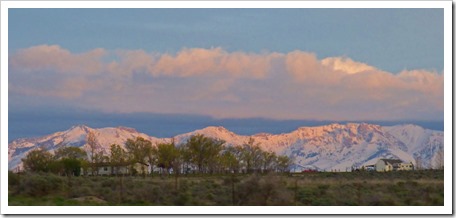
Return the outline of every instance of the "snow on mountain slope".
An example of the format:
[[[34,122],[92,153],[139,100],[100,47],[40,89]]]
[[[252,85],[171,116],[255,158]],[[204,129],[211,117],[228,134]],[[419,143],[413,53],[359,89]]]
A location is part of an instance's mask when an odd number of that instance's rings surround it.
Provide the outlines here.
[[[443,148],[443,132],[424,129],[414,125],[403,125],[387,127],[363,123],[349,123],[345,125],[335,124],[313,127],[302,127],[289,133],[277,134],[261,133],[250,136],[236,134],[223,127],[209,127],[173,137],[178,145],[184,143],[193,135],[202,134],[208,137],[224,140],[227,145],[236,146],[244,144],[252,137],[264,150],[275,152],[280,155],[286,155],[292,158],[296,166],[310,166],[323,170],[337,170],[344,171],[351,168],[367,164],[374,164],[379,158],[398,158],[408,162],[414,162],[416,157],[420,157],[425,165],[430,167],[439,148]],[[142,137],[151,141],[154,145],[161,142],[169,142],[172,138],[155,138],[126,127],[92,129],[86,126],[75,126],[64,132],[58,132],[44,137],[27,139],[18,139],[9,144],[9,170],[21,164],[21,159],[31,150],[41,147],[51,151],[63,145],[78,146],[87,150],[86,139],[88,131],[94,132],[98,142],[106,153],[109,154],[109,146],[114,143],[123,145],[128,138]]]
[[[339,170],[344,171],[349,169],[353,166],[358,167],[365,164],[370,161],[377,160],[382,157],[399,158],[395,153],[401,153],[403,161],[412,161],[414,158],[409,155],[404,156],[403,153],[407,151],[406,145],[390,134],[385,132],[381,126],[368,124],[360,124],[350,123],[346,125],[334,124],[318,127],[309,127],[301,128],[291,133],[299,136],[295,143],[291,146],[285,149],[282,153],[293,158],[296,163],[301,166],[312,165],[322,170]]]
[[[14,140],[9,145],[8,155],[9,163],[9,169],[13,169],[21,164],[21,159],[24,158],[27,153],[38,148],[43,148],[51,152],[60,147],[65,146],[71,146],[80,147],[87,151],[89,150],[88,146],[86,143],[87,133],[92,132],[95,134],[97,142],[100,146],[100,150],[104,151],[107,154],[109,154],[110,144],[118,144],[123,146],[127,139],[133,139],[137,137],[142,137],[154,143],[162,140],[147,135],[143,133],[140,133],[131,128],[123,127],[111,128],[113,127],[95,129],[82,125],[78,125],[70,128],[68,131],[58,132],[46,136],[35,138]]]
[[[415,151],[419,145],[423,144],[430,136],[435,131],[423,129],[422,127],[415,125],[407,124],[409,125],[400,125],[388,127],[384,127],[387,132],[388,132],[403,142],[408,145],[409,149],[413,151]]]
[[[207,137],[223,140],[228,144],[233,145],[239,145],[245,143],[247,139],[248,141],[249,136],[246,136],[238,135],[230,131],[223,127],[219,126],[218,127],[212,126],[210,126],[205,128],[191,132],[183,134],[178,135],[174,137],[176,144],[179,144],[184,143],[192,136],[197,134],[201,134]]]
[[[400,125],[388,127],[385,127],[386,130],[400,140],[407,144],[410,150],[409,153],[415,157],[419,157],[424,160],[424,165],[428,167],[432,167],[432,165],[435,161],[436,155],[439,150],[444,150],[444,133],[441,131],[435,131],[427,129],[423,129],[422,127],[415,125],[408,124],[406,125]]]

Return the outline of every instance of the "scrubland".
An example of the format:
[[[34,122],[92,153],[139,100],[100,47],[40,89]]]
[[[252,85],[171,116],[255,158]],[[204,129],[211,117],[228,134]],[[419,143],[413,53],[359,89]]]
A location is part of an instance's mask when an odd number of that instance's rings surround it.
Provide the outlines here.
[[[42,205],[40,206],[55,205],[59,206],[68,205],[83,206],[106,205],[114,206],[133,205],[155,206],[180,205],[198,206],[202,205],[245,206],[249,205],[272,206],[276,205],[305,206],[314,206],[318,205],[331,206],[383,205],[388,206],[429,205],[438,206],[444,204],[444,178],[442,170],[427,170],[425,171],[393,172],[380,173],[376,172],[340,172],[336,173],[328,172],[293,174],[248,174],[226,175],[182,175],[178,177],[174,175],[162,176],[158,175],[110,177],[106,176],[90,176],[64,177],[49,173],[27,173],[19,174],[9,173],[8,202],[9,206]]]

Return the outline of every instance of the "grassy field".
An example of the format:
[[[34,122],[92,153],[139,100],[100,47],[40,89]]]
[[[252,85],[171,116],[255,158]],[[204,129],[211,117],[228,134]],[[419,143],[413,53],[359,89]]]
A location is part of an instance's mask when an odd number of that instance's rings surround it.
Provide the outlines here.
[[[399,205],[431,205],[438,206],[444,204],[444,192],[443,171],[410,171],[408,172],[394,172],[382,173],[370,172],[338,173],[310,173],[290,176],[273,174],[265,175],[240,175],[182,176],[177,179],[173,176],[167,177],[154,176],[150,177],[62,177],[51,174],[9,174],[8,204],[12,206],[21,205],[91,205],[146,205],[150,206],[159,205],[261,205],[265,206],[278,205],[295,205],[300,206],[313,205],[340,206],[354,205],[384,205],[388,206]]]

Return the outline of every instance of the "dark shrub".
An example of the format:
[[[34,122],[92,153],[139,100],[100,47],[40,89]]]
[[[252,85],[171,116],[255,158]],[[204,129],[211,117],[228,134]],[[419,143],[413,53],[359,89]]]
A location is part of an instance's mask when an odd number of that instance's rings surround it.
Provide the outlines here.
[[[115,181],[111,178],[104,178],[106,179],[101,182],[101,187],[114,188],[116,185],[116,181]]]
[[[20,179],[20,175],[17,174],[12,172],[13,171],[8,171],[8,182],[9,186],[15,186],[19,185]]]
[[[20,194],[28,195],[34,197],[39,197],[53,193],[59,193],[61,190],[64,182],[62,178],[58,176],[52,174],[46,173],[40,174],[25,174],[21,180],[18,190]]]
[[[178,206],[183,206],[188,205],[191,199],[191,195],[187,192],[180,192],[177,196],[174,202],[175,205]]]
[[[269,175],[262,177],[254,175],[249,177],[240,183],[237,187],[237,201],[239,205],[250,205],[254,206],[259,205],[263,206],[274,205],[291,205],[293,197],[290,191],[285,186],[283,181],[280,180],[279,176]]]

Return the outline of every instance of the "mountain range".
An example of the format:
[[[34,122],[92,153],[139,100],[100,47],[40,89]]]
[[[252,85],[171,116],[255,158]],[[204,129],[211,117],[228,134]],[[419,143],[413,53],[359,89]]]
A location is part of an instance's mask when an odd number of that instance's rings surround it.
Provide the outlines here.
[[[279,134],[260,133],[253,135],[238,135],[221,126],[211,126],[173,137],[178,145],[184,143],[193,135],[202,134],[208,137],[224,140],[228,146],[238,146],[248,142],[251,137],[258,143],[263,150],[272,151],[279,155],[286,155],[292,158],[294,170],[304,167],[314,168],[321,170],[347,171],[352,168],[375,163],[379,158],[395,158],[414,163],[419,158],[423,167],[429,168],[433,166],[437,153],[444,148],[444,132],[426,129],[419,126],[410,124],[391,126],[382,126],[365,123],[349,123],[344,125],[335,123],[328,125],[312,127],[301,127],[291,132]],[[38,148],[43,148],[51,152],[62,146],[75,146],[88,150],[86,139],[88,132],[94,132],[98,143],[105,152],[109,154],[110,145],[114,143],[121,145],[129,138],[143,137],[155,144],[163,142],[170,142],[173,138],[158,138],[139,132],[132,128],[124,127],[91,128],[84,125],[76,125],[67,130],[40,137],[16,139],[8,145],[8,168],[12,170],[18,167],[22,167],[21,159],[29,152]]]

